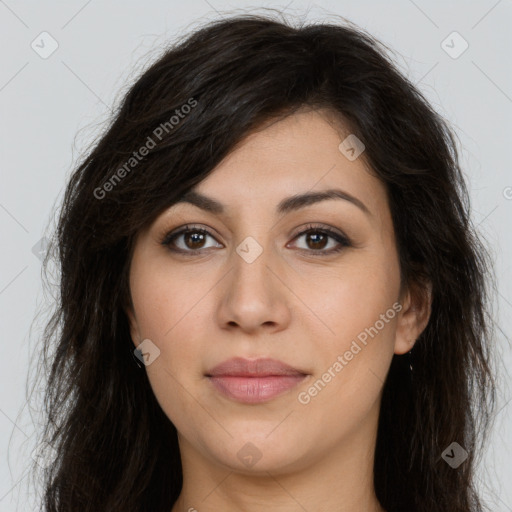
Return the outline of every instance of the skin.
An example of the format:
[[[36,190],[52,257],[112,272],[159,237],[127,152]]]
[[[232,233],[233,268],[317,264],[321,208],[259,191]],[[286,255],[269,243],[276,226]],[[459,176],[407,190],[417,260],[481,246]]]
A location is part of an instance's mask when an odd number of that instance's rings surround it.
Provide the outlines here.
[[[399,262],[385,186],[369,172],[362,156],[351,162],[337,147],[349,133],[328,111],[302,111],[268,124],[248,136],[194,189],[225,204],[225,214],[208,213],[189,203],[179,203],[166,210],[137,238],[130,269],[130,285],[133,307],[128,313],[134,346],[148,338],[161,352],[145,370],[160,406],[178,430],[184,477],[182,493],[171,511],[298,511],[383,512],[373,488],[373,462],[382,387],[393,355],[407,353],[428,322],[431,296],[400,288]],[[298,386],[263,404],[236,403],[217,392],[204,374],[215,365],[235,356],[276,358],[310,375]],[[328,199],[278,217],[274,208],[281,200],[293,194],[340,188],[366,204],[370,215],[347,200]],[[350,349],[352,341],[398,302],[402,308],[354,355],[333,378],[333,364]],[[341,231],[353,244],[325,257],[313,255],[340,245],[332,237],[322,242],[302,234],[308,223]],[[204,240],[181,236],[174,243],[184,251],[201,250],[195,255],[174,253],[161,243],[166,234],[188,224],[210,231]],[[250,235],[264,251],[250,264],[235,249]],[[331,379],[306,405],[297,399],[330,369]],[[249,468],[236,455],[250,441],[262,457]]]

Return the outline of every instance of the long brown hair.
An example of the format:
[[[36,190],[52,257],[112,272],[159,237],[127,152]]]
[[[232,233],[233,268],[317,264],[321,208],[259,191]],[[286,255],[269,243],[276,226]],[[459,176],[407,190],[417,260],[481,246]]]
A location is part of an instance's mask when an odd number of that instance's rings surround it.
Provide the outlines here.
[[[387,189],[398,248],[402,280],[408,286],[421,286],[427,281],[432,283],[432,317],[409,356],[394,356],[383,391],[375,458],[374,481],[377,497],[385,509],[424,512],[478,512],[484,509],[475,487],[474,470],[494,402],[495,385],[490,366],[492,330],[488,309],[492,265],[489,255],[471,223],[468,193],[459,164],[455,139],[447,123],[431,107],[416,87],[397,70],[383,45],[350,23],[296,25],[267,16],[244,15],[212,22],[166,50],[131,86],[108,127],[72,174],[63,199],[53,250],[60,267],[60,292],[54,313],[44,333],[42,363],[49,374],[45,399],[46,423],[42,439],[56,449],[56,461],[44,472],[44,506],[46,512],[169,512],[181,491],[182,471],[176,429],[157,403],[144,369],[134,356],[125,308],[130,302],[128,273],[135,236],[189,189],[205,178],[243,137],[264,122],[296,111],[299,107],[327,108],[338,114],[367,148],[363,156]],[[455,441],[468,452],[468,459],[455,470],[441,458],[442,452]]]

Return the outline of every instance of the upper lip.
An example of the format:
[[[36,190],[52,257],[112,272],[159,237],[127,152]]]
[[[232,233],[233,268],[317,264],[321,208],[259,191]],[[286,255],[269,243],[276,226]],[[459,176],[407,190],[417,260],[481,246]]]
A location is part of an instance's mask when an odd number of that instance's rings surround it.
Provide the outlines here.
[[[281,361],[271,358],[247,359],[239,357],[234,357],[219,364],[205,374],[210,377],[224,376],[243,377],[289,376],[307,375],[306,373],[295,368]]]

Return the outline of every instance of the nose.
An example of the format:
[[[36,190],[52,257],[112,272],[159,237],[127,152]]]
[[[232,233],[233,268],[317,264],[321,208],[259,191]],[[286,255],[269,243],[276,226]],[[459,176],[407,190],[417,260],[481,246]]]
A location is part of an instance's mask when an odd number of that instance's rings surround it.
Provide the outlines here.
[[[273,251],[265,249],[253,260],[254,253],[251,258],[250,251],[244,253],[245,246],[240,243],[239,252],[233,251],[231,262],[231,270],[223,281],[223,288],[217,312],[218,321],[221,328],[230,330],[239,329],[249,334],[264,329],[266,333],[277,332],[286,328],[290,322],[291,314],[289,302],[293,296],[286,284],[286,278],[284,274],[284,262],[280,261]],[[255,250],[254,246],[249,250]]]

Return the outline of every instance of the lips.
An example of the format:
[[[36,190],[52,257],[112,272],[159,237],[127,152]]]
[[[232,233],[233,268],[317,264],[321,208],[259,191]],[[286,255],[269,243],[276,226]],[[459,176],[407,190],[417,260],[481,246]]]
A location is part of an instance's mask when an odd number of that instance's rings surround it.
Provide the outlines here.
[[[252,360],[241,358],[233,358],[218,365],[206,373],[207,378],[218,392],[230,399],[244,403],[259,403],[271,400],[296,386],[306,378],[308,374],[275,359],[263,358]]]

